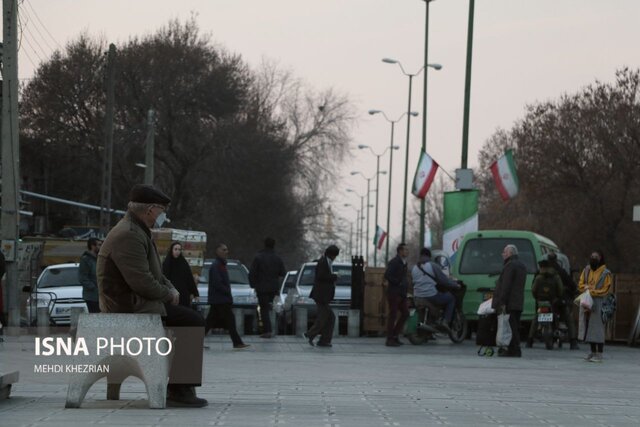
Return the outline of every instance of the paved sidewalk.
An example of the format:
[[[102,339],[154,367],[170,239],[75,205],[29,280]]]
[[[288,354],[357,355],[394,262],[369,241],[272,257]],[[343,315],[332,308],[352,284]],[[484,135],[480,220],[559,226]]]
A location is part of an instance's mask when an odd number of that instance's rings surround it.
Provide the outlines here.
[[[474,425],[533,426],[640,426],[640,349],[621,346],[606,346],[604,363],[598,364],[581,361],[585,351],[526,349],[522,359],[477,357],[475,346],[470,340],[458,346],[445,340],[420,346],[384,347],[382,338],[336,338],[332,349],[311,348],[304,339],[286,336],[269,340],[247,337],[245,341],[253,346],[248,350],[233,352],[228,336],[207,337],[205,355],[205,384],[199,390],[199,395],[209,400],[209,406],[202,409],[147,410],[143,386],[138,380],[128,380],[123,387],[120,401],[106,401],[106,385],[102,382],[92,387],[81,409],[64,409],[66,385],[61,383],[44,383],[34,373],[22,372],[20,381],[14,388],[11,399],[0,402],[0,426],[59,426],[69,427],[93,425],[126,426],[299,426],[422,426],[439,425],[462,426]],[[0,344],[0,370],[5,370],[17,358],[32,364],[33,347],[25,342]]]

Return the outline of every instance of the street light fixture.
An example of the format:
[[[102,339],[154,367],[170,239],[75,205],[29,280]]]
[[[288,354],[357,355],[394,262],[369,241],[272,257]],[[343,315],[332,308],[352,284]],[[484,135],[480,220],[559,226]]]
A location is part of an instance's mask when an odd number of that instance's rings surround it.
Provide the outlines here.
[[[385,155],[387,151],[392,150],[398,150],[400,147],[397,145],[391,145],[386,148],[382,153],[378,154],[369,146],[363,144],[359,144],[357,149],[368,149],[376,158],[376,185],[375,218],[376,232],[378,224],[379,200],[379,174],[386,174],[386,171],[381,172],[379,171],[380,165],[380,158]],[[374,267],[377,267],[377,253],[378,249],[374,247]],[[378,111],[376,110],[369,110],[372,111]]]
[[[367,205],[366,228],[366,235],[365,242],[366,246],[365,250],[367,263],[369,262],[369,236],[370,222],[369,207],[374,207],[370,203],[370,183],[373,178],[377,177],[381,174],[386,174],[386,171],[381,171],[377,170],[375,174],[371,177],[367,177],[359,171],[352,171],[351,174],[352,176],[359,175],[363,177],[367,182]],[[376,193],[378,192],[378,188],[375,189]],[[376,181],[379,182],[379,180]]]
[[[389,259],[389,243],[391,234],[390,233],[390,223],[391,201],[392,177],[393,155],[393,150],[398,149],[398,146],[393,145],[395,124],[401,120],[405,115],[418,116],[418,112],[405,112],[399,116],[396,120],[391,120],[384,111],[376,109],[372,109],[367,112],[371,115],[381,114],[387,122],[391,123],[390,149],[391,147],[389,166],[389,181],[388,196],[387,217],[386,230],[387,234],[385,254],[385,263],[388,263]]]
[[[389,58],[383,58],[382,61],[391,64],[397,64],[405,76],[409,77],[409,83],[407,117],[407,128],[405,166],[404,188],[403,203],[402,235],[402,242],[404,242],[406,237],[406,213],[407,203],[408,181],[408,167],[409,153],[410,131],[410,118],[412,114],[410,114],[411,108],[412,82],[413,77],[418,75],[425,69],[430,67],[436,70],[442,69],[442,65],[436,63],[423,65],[416,73],[407,73],[404,68],[401,62],[397,60]]]

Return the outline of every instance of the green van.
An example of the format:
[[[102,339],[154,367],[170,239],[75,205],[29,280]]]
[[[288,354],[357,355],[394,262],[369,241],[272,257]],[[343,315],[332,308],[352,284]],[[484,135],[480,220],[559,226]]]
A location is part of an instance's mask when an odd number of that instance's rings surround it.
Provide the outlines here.
[[[522,320],[529,321],[533,318],[535,304],[531,292],[531,288],[534,277],[538,270],[537,262],[545,254],[551,252],[557,253],[559,262],[566,271],[570,271],[568,258],[560,252],[559,248],[552,240],[530,231],[507,230],[484,230],[476,232],[472,232],[465,235],[453,260],[452,275],[466,283],[467,289],[463,304],[464,315],[469,320],[473,321],[478,319],[477,311],[479,304],[491,296],[503,266],[502,251],[507,244],[512,244],[517,247],[520,259],[527,267],[527,278],[525,288],[525,299]]]

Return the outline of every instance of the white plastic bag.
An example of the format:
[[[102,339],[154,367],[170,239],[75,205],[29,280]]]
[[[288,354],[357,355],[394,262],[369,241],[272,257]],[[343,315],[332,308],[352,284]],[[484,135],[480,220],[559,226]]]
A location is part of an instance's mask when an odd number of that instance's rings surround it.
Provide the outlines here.
[[[511,326],[510,328],[509,320],[510,314],[499,314],[497,317],[497,326],[496,345],[500,347],[505,347],[509,345],[511,341],[512,335]]]
[[[592,308],[593,304],[593,300],[590,294],[589,290],[586,290],[577,297],[575,301],[577,305],[586,310],[590,310]]]
[[[478,315],[487,315],[495,313],[495,309],[492,308],[492,298],[490,298],[479,305],[477,312]]]

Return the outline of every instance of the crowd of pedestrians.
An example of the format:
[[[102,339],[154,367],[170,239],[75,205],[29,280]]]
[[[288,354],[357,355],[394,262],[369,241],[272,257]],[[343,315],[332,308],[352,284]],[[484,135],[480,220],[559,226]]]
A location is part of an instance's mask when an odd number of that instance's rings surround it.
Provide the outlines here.
[[[121,313],[159,313],[166,327],[174,329],[175,336],[180,337],[182,328],[199,330],[197,336],[190,335],[182,341],[188,344],[176,346],[169,378],[166,401],[169,406],[201,407],[207,405],[207,400],[197,397],[195,390],[202,382],[202,355],[204,335],[212,328],[222,327],[228,331],[234,349],[248,348],[238,333],[232,308],[234,302],[227,268],[228,246],[222,242],[215,247],[215,257],[209,271],[208,303],[209,311],[206,321],[192,305],[199,297],[196,281],[184,256],[181,242],[172,242],[163,264],[151,236],[151,228],[163,226],[171,200],[162,190],[150,185],[136,185],[131,189],[127,213],[103,240],[90,239],[80,262],[79,279],[83,287],[83,295],[90,312]],[[552,288],[551,301],[558,306],[569,327],[572,349],[576,349],[578,338],[590,344],[589,361],[602,361],[604,342],[603,300],[611,291],[611,274],[605,265],[603,252],[593,251],[588,265],[583,269],[577,288],[571,278],[559,265],[553,253],[542,261],[533,288],[534,297],[542,289]],[[431,251],[425,248],[421,250],[417,264],[410,270],[407,261],[409,250],[403,242],[397,248],[395,257],[389,261],[384,274],[387,285],[388,318],[385,345],[395,348],[403,344],[400,337],[409,316],[409,276],[412,280],[414,305],[420,310],[430,303],[442,307],[442,318],[436,325],[443,331],[448,331],[452,322],[455,300],[450,290],[459,288],[460,284],[443,273],[438,264],[431,261]],[[492,306],[498,313],[508,314],[512,335],[508,346],[500,350],[499,357],[521,357],[520,320],[523,309],[527,268],[519,258],[517,246],[508,244],[502,252],[504,264],[496,283]],[[303,334],[311,346],[331,347],[335,317],[329,303],[334,299],[336,282],[339,278],[333,269],[333,263],[339,254],[338,246],[329,245],[317,264],[310,298],[315,301],[317,312],[314,324]],[[263,249],[256,254],[249,272],[250,285],[256,291],[262,327],[260,338],[270,339],[274,336],[271,318],[274,298],[278,295],[282,279],[286,274],[284,263],[275,251],[275,239],[265,238]],[[577,292],[590,293],[593,303],[589,308],[580,307],[578,331],[572,324],[571,303]],[[178,378],[186,366],[190,379]],[[533,324],[526,346],[532,344]]]

